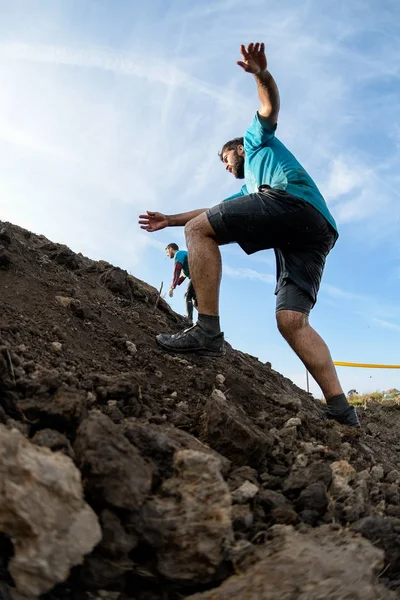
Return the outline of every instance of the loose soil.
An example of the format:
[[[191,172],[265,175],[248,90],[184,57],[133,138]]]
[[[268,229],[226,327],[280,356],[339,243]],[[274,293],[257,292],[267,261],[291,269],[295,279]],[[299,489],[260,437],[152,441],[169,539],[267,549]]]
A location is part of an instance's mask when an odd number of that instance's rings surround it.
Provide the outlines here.
[[[342,535],[365,539],[384,551],[384,561],[375,574],[374,583],[385,591],[383,597],[400,598],[400,502],[399,443],[400,408],[396,402],[381,404],[371,401],[359,411],[363,430],[356,431],[325,420],[323,405],[277,372],[270,365],[228,346],[226,356],[216,359],[165,354],[155,343],[156,333],[180,331],[186,323],[158,294],[156,289],[103,260],[97,262],[11,224],[0,222],[0,422],[18,429],[34,443],[68,454],[81,471],[86,499],[98,514],[104,539],[68,579],[45,596],[46,600],[105,598],[124,600],[174,600],[204,593],[204,598],[217,598],[225,580],[247,572],[272,552],[281,526],[293,527],[293,539],[308,540],[314,549],[317,529],[333,540]],[[14,587],[6,566],[12,552],[11,541],[0,538],[0,580],[5,596]],[[210,529],[207,503],[221,498],[221,526]],[[204,505],[204,527],[190,531],[189,509],[200,511]],[[216,498],[201,493],[212,480],[220,491]],[[285,598],[309,598],[292,590]],[[323,596],[338,600],[357,596]],[[172,514],[175,525],[165,525]]]

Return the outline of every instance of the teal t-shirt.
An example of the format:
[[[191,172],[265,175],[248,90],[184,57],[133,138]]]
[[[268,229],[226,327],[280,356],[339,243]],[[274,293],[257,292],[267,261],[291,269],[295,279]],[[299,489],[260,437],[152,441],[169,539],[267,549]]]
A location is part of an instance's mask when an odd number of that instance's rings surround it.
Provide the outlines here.
[[[175,263],[178,262],[182,264],[182,270],[185,277],[190,278],[189,265],[188,256],[188,252],[184,250],[179,250],[175,255]]]
[[[256,114],[251,125],[246,131],[244,138],[245,160],[245,183],[240,192],[226,199],[230,200],[248,194],[256,192],[261,185],[268,185],[274,189],[283,190],[310,203],[324,216],[337,232],[336,223],[329,210],[323,197],[312,179],[293,155],[275,136],[276,127],[272,129]]]

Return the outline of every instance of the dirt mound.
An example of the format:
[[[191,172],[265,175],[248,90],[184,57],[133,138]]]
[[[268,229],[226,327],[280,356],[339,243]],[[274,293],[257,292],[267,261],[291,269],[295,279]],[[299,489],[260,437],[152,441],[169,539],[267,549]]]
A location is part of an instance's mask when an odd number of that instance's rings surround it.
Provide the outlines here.
[[[66,568],[51,571],[58,545],[51,552],[45,543],[30,545],[32,563],[46,568],[46,600],[106,598],[112,600],[176,600],[191,596],[202,598],[331,598],[400,598],[400,486],[398,429],[400,409],[396,402],[384,406],[371,402],[361,411],[362,433],[324,420],[322,405],[266,364],[229,347],[225,357],[214,360],[203,357],[166,355],[155,346],[155,333],[178,330],[185,325],[182,317],[174,313],[154,288],[103,261],[96,262],[10,224],[0,222],[0,420],[6,432],[18,429],[31,445],[64,454],[65,469],[80,469],[85,497],[76,501],[80,511],[85,502],[95,511],[103,538],[92,551],[84,543],[71,554],[69,579],[61,581]],[[26,592],[29,569],[25,567],[23,584],[10,566],[23,537],[46,540],[48,526],[43,509],[43,532],[37,522],[39,502],[54,503],[62,493],[57,486],[54,500],[45,481],[46,494],[35,495],[35,502],[23,502],[23,521],[16,534],[9,514],[0,505],[0,592],[4,595]],[[18,498],[29,498],[30,477],[18,477]],[[283,588],[274,582],[279,564]],[[254,578],[264,595],[260,596],[251,582]],[[79,530],[73,529],[74,543],[79,543]],[[67,523],[76,523],[78,518],[74,512]],[[75,556],[86,555],[80,566]],[[292,576],[309,571],[308,576]]]

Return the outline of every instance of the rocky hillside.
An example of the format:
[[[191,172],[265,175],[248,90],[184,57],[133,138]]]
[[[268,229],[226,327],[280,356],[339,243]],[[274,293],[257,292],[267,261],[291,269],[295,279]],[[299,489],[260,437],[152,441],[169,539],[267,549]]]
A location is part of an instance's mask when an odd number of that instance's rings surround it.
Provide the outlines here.
[[[184,319],[173,312],[152,287],[105,262],[96,262],[13,225],[0,222],[0,594],[3,599],[90,600],[223,600],[233,598],[244,600],[371,600],[400,598],[400,541],[399,404],[380,405],[372,401],[360,412],[364,430],[358,432],[324,420],[322,405],[258,359],[229,348],[224,358],[166,355],[154,344],[155,333],[182,329]]]

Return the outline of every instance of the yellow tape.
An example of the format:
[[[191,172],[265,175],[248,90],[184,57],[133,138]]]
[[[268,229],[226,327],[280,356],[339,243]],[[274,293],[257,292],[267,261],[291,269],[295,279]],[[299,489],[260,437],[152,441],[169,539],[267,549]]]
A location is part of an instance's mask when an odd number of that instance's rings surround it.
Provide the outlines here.
[[[342,362],[334,361],[335,366],[357,367],[370,368],[379,368],[396,369],[400,369],[400,365],[393,365],[371,364],[354,363],[346,362]]]

